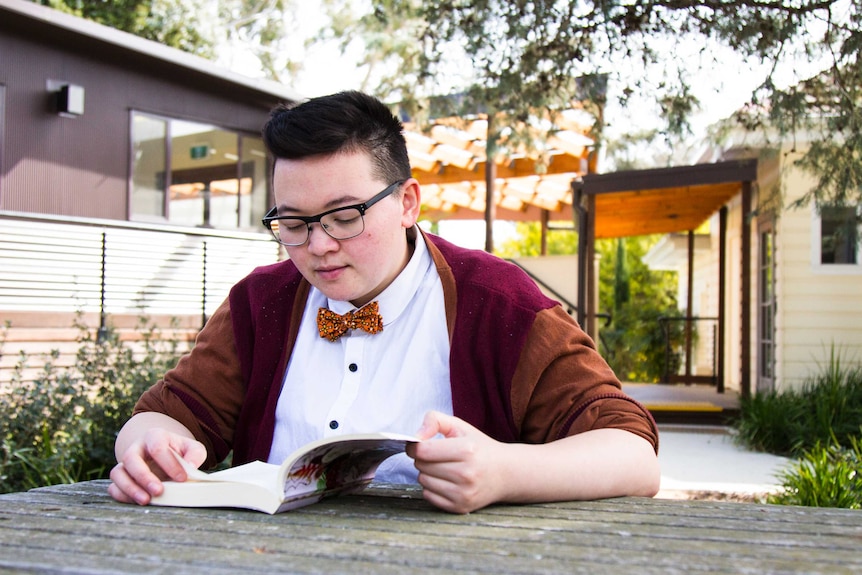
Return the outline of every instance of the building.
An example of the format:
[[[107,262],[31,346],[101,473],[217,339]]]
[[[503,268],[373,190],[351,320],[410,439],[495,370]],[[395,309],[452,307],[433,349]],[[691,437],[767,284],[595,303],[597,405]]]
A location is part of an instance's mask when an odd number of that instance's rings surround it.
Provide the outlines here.
[[[301,99],[284,85],[237,75],[184,52],[23,0],[0,0],[0,321],[13,325],[6,333],[7,353],[0,367],[9,365],[8,349],[20,343],[44,352],[60,329],[71,328],[76,313],[104,328],[109,317],[122,326],[134,323],[133,317],[177,318],[192,332],[223,300],[230,286],[255,266],[278,260],[279,250],[259,222],[273,202],[268,182],[268,160],[259,132],[273,106]]]
[[[758,171],[750,207],[744,207],[741,195],[736,195],[726,204],[728,272],[723,299],[729,311],[726,318],[724,370],[729,388],[740,390],[740,382],[749,380],[752,392],[798,389],[813,376],[824,371],[834,353],[845,365],[862,361],[862,261],[858,221],[862,207],[817,207],[812,203],[799,207],[789,207],[817,184],[813,176],[794,165],[804,151],[797,140],[796,147],[745,152],[758,155]],[[680,302],[692,301],[691,316],[715,317],[718,313],[720,288],[717,273],[721,243],[719,235],[721,214],[714,213],[697,239],[691,262],[694,270],[691,299],[686,292],[689,288],[681,283]],[[688,267],[685,237],[670,234],[648,256],[650,266],[677,270],[683,278]],[[749,248],[747,272],[751,279],[747,290],[743,290],[740,279],[743,274],[738,238],[746,226]],[[701,357],[701,365],[707,364],[715,342],[707,336],[699,338],[696,356]],[[747,333],[751,360],[743,363],[743,328]],[[732,149],[725,152],[726,157],[741,152]],[[743,308],[751,320],[743,321]]]

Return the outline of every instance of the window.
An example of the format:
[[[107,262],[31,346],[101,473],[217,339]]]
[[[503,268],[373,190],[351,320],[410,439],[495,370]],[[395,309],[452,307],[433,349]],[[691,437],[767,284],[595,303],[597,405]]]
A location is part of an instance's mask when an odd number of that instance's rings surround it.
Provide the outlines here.
[[[820,264],[855,264],[859,263],[858,253],[859,249],[859,210],[855,207],[845,207],[823,206],[820,211]]]
[[[775,249],[773,229],[771,225],[761,225],[759,236],[758,276],[758,367],[757,388],[758,392],[768,391],[774,388],[775,368],[775,313],[776,309],[775,286]]]
[[[131,219],[166,221],[180,225],[235,229],[254,229],[267,210],[267,165],[265,149],[260,138],[239,134],[211,125],[175,119],[163,118],[136,112],[132,116],[133,161],[131,199]]]

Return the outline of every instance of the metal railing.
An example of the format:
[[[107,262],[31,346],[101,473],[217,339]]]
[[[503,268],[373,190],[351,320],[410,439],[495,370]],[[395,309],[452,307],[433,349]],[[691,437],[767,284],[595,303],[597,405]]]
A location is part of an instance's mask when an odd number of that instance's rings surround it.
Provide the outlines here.
[[[0,212],[0,311],[65,312],[94,312],[99,314],[103,329],[106,316],[110,314],[167,315],[200,315],[202,324],[226,297],[232,285],[255,267],[279,261],[279,246],[266,234],[249,233],[101,220]]]
[[[665,338],[665,367],[662,383],[705,384],[719,386],[718,359],[717,317],[682,316],[678,317],[662,316],[658,320]],[[699,340],[705,339],[705,345],[711,346],[706,349],[711,365],[711,374],[692,374],[692,363]],[[681,344],[675,344],[672,340],[670,325],[674,322],[684,322]],[[671,358],[682,356],[678,365]],[[704,328],[703,324],[711,324]]]
[[[541,288],[547,293],[558,300],[564,307],[569,315],[575,316],[577,310],[577,306],[531,271],[514,260],[506,258],[507,260],[520,268]],[[608,313],[598,313],[595,317],[604,319],[604,325],[609,326],[612,320],[612,315]],[[607,343],[602,336],[600,331],[598,335],[600,344],[607,354],[609,350]]]

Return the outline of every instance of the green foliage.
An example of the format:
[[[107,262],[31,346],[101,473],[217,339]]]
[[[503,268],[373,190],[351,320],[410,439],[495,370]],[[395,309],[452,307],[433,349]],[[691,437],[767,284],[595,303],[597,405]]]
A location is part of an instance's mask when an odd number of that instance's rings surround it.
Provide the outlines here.
[[[207,36],[199,16],[203,8],[203,2],[192,3],[176,0],[33,0],[40,4],[81,17],[173,47],[205,57],[212,57],[213,39]]]
[[[85,326],[80,326],[79,348],[73,368],[61,369],[55,365],[59,354],[55,351],[42,359],[41,370],[34,379],[25,379],[24,374],[34,358],[21,354],[8,388],[0,392],[0,472],[0,492],[16,491],[49,484],[105,477],[114,463],[113,445],[118,431],[131,414],[133,406],[142,392],[155,382],[177,360],[179,342],[175,339],[161,340],[157,330],[143,319],[138,327],[143,339],[142,348],[137,354],[110,328],[99,341]]]
[[[611,240],[599,240],[595,246],[600,258],[599,310],[613,310],[612,323],[600,329],[606,348],[606,360],[623,381],[659,382],[667,369],[674,373],[679,362],[679,351],[682,340],[683,322],[670,322],[666,324],[671,348],[670,366],[666,365],[666,336],[660,318],[679,316],[676,299],[677,276],[675,272],[651,270],[643,261],[643,257],[658,240],[660,236],[644,236]]]
[[[828,445],[818,444],[813,448],[804,452],[800,460],[780,476],[784,490],[769,497],[767,501],[775,504],[862,509],[862,438],[862,428],[859,437],[850,437],[848,447],[843,447],[834,442]]]
[[[665,353],[666,342],[660,318],[679,314],[676,304],[676,273],[650,270],[641,259],[660,237],[647,236],[612,240],[597,241],[596,250],[600,256],[599,289],[599,310],[611,314],[611,323],[600,327],[600,343],[603,355],[620,378],[626,381],[650,382],[659,381],[667,369]],[[503,257],[539,256],[541,229],[538,223],[518,223],[516,227],[519,236],[502,244],[496,252]],[[548,255],[577,254],[577,234],[570,232],[550,231],[547,238]],[[672,350],[678,350],[682,341],[682,322],[669,322],[669,326]],[[674,351],[669,368],[674,371],[679,362],[678,352]]]
[[[414,119],[430,107],[428,100],[436,94],[458,94],[459,114],[489,113],[494,124],[517,132],[529,117],[542,119],[548,132],[554,131],[553,113],[574,105],[583,105],[597,120],[592,132],[602,148],[606,104],[614,97],[624,110],[639,98],[656,106],[647,113],[664,121],[648,139],[662,139],[671,147],[693,132],[689,120],[702,106],[694,90],[698,70],[717,72],[728,65],[720,49],[725,46],[753,64],[762,64],[762,82],[750,95],[749,105],[732,119],[735,124],[766,134],[775,129],[781,139],[794,143],[799,136],[811,137],[813,145],[799,164],[821,180],[810,191],[820,202],[841,205],[862,203],[860,140],[862,132],[859,109],[862,102],[862,3],[843,0],[800,0],[792,2],[694,1],[668,3],[660,0],[587,2],[536,0],[509,2],[501,0],[421,2],[417,0],[375,0],[362,15],[345,18],[352,0],[328,0],[334,19],[333,34],[342,38],[344,46],[364,43],[366,68],[378,72],[368,86],[383,98],[399,102]],[[522,135],[541,143],[543,134]],[[826,72],[810,80],[811,70]],[[491,133],[489,145],[501,134]]]
[[[760,393],[741,400],[739,418],[734,424],[738,432],[738,440],[749,448],[781,455],[800,456],[820,445],[835,444],[846,447],[862,433],[862,366],[843,366],[840,356],[833,351],[828,364],[806,382],[800,390]]]

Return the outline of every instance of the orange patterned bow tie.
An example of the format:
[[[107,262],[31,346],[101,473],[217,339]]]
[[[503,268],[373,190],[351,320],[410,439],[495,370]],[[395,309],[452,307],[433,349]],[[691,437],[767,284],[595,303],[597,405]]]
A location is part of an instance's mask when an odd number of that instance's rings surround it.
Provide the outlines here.
[[[317,323],[319,331],[321,337],[333,342],[337,341],[348,329],[361,329],[371,334],[375,334],[383,330],[383,321],[379,311],[378,302],[374,301],[359,309],[340,315],[326,308],[320,308],[317,317]]]

